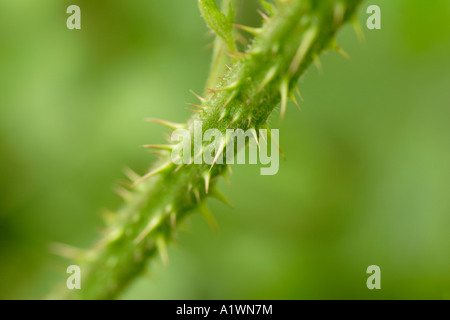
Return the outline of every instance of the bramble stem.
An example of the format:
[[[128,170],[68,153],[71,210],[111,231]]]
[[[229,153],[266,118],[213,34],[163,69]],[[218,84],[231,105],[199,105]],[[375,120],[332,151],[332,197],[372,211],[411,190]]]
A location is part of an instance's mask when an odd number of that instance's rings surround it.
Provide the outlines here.
[[[267,119],[276,106],[281,102],[281,114],[285,114],[287,101],[296,87],[298,79],[321,52],[327,49],[337,49],[333,38],[343,24],[354,17],[358,6],[362,0],[274,0],[274,11],[259,29],[248,29],[256,34],[253,44],[243,53],[232,52],[235,48],[232,36],[225,15],[219,17],[213,0],[199,0],[199,5],[207,23],[220,36],[224,38],[236,62],[222,75],[222,79],[201,104],[203,111],[194,114],[184,126],[192,131],[193,120],[202,120],[204,131],[215,128],[223,132],[227,129],[256,129],[265,128]],[[129,174],[133,184],[126,190],[122,190],[124,204],[114,216],[103,238],[90,249],[76,258],[76,262],[82,269],[82,289],[68,292],[66,288],[62,295],[72,299],[114,299],[139,275],[143,273],[150,259],[158,254],[167,261],[166,245],[173,237],[179,225],[187,215],[203,209],[206,196],[220,196],[215,186],[217,179],[227,172],[225,164],[217,164],[212,168],[206,164],[176,165],[171,162],[170,153],[166,151],[155,165],[146,179],[136,184],[140,178]]]

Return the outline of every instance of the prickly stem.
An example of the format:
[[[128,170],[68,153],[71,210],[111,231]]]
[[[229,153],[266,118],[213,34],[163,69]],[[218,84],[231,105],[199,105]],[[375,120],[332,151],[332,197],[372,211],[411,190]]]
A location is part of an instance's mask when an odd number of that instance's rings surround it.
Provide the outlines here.
[[[239,128],[244,130],[265,128],[268,117],[281,101],[283,101],[283,113],[299,78],[321,52],[332,47],[335,35],[342,25],[353,18],[361,0],[294,0],[262,1],[267,14],[262,12],[263,24],[249,49],[242,54],[237,54],[232,33],[234,21],[230,14],[226,16],[218,10],[212,0],[199,0],[199,6],[208,24],[230,48],[226,50],[240,56],[232,65],[219,65],[227,55],[222,53],[212,71],[214,83],[208,95],[199,99],[204,112],[194,113],[186,124],[178,124],[162,120],[148,119],[148,121],[164,125],[173,130],[183,128],[193,129],[194,120],[202,121],[204,131],[213,128],[221,130]],[[167,244],[176,235],[176,230],[187,216],[202,209],[207,196],[217,196],[216,187],[217,177],[224,177],[229,165],[216,163],[212,168],[208,164],[175,165],[165,149],[161,157],[148,173],[139,178],[128,172],[133,184],[126,194],[126,202],[117,210],[115,219],[111,219],[105,236],[83,254],[75,250],[66,250],[66,255],[75,252],[78,258],[75,262],[81,265],[83,289],[62,293],[64,297],[76,299],[115,299],[137,276],[145,273],[148,262],[159,255],[164,262],[168,263]],[[217,84],[218,75],[224,80]],[[218,40],[217,51],[222,48]],[[222,74],[217,74],[223,68]]]

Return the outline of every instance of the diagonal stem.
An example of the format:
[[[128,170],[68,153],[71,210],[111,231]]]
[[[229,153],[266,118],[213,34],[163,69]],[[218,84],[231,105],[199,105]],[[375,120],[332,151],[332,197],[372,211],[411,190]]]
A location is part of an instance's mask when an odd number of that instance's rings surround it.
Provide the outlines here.
[[[353,18],[361,0],[277,0],[275,12],[263,25],[251,46],[222,76],[224,80],[219,82],[201,102],[202,112],[194,114],[183,126],[192,131],[194,120],[202,121],[204,130],[216,128],[222,131],[239,128],[244,130],[265,128],[267,119],[276,106],[281,102],[284,114],[287,101],[296,87],[298,79],[323,50],[336,48],[334,36],[343,24]],[[57,297],[76,299],[114,299],[138,276],[143,273],[149,261],[159,254],[163,261],[167,260],[166,245],[173,237],[180,223],[188,215],[203,208],[205,199],[209,196],[221,197],[215,186],[217,179],[226,174],[226,164],[217,164],[212,168],[207,164],[176,165],[170,161],[170,152],[165,152],[154,166],[148,178],[137,184],[132,184],[121,208],[117,211],[104,236],[93,247],[76,257],[76,261],[82,268],[82,289],[69,292],[64,288]],[[130,177],[136,183],[137,177]]]

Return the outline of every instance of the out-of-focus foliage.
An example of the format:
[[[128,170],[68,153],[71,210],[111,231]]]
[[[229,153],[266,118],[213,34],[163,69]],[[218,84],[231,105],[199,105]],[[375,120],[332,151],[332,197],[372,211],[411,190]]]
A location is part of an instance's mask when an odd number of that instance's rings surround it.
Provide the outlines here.
[[[178,242],[169,248],[171,262],[168,268],[156,262],[149,267],[149,278],[142,278],[127,291],[124,298],[156,299],[285,298],[450,298],[450,125],[450,66],[448,62],[450,6],[447,0],[428,2],[421,0],[372,1],[365,2],[359,19],[365,25],[365,7],[377,3],[382,9],[382,30],[370,31],[365,28],[366,42],[360,45],[349,25],[339,36],[339,43],[353,58],[349,62],[333,52],[322,57],[324,74],[313,69],[299,82],[303,97],[302,113],[291,107],[283,124],[278,125],[278,115],[272,116],[272,126],[279,127],[282,147],[287,157],[276,176],[260,176],[258,166],[234,166],[231,186],[221,186],[235,204],[232,210],[211,199],[210,204],[222,231],[216,236],[201,217],[193,217],[188,231],[179,234]],[[114,208],[121,202],[111,190],[126,164],[142,174],[154,157],[136,146],[143,144],[163,142],[162,129],[141,122],[147,115],[183,122],[189,115],[183,104],[194,101],[187,89],[202,91],[210,63],[209,39],[195,1],[160,1],[58,2],[0,1],[0,298],[43,298],[57,282],[64,282],[67,261],[49,254],[49,242],[61,242],[86,247],[96,239],[101,223],[99,213],[102,207]],[[382,274],[382,291],[369,291],[366,287],[366,267],[373,264],[380,265]],[[82,9],[82,30],[66,29],[66,7],[77,3]],[[253,9],[243,8],[237,22],[253,24],[258,18]]]

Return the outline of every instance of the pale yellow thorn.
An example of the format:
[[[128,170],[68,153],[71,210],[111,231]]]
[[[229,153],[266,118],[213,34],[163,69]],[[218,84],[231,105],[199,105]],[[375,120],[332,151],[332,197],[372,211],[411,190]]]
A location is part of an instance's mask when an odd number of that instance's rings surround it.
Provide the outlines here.
[[[164,266],[168,266],[169,264],[169,257],[168,253],[165,238],[164,240],[163,236],[158,236],[156,239],[156,246],[160,255],[162,261]]]
[[[163,215],[161,214],[157,214],[157,215],[153,217],[142,232],[135,238],[134,243],[136,245],[138,244],[145,238],[153,231],[159,226],[163,218]]]
[[[196,93],[192,90],[189,91],[198,99],[202,102],[205,102],[205,99]]]
[[[289,80],[290,79],[286,78],[282,81],[280,88],[281,100],[280,122],[281,121],[283,121],[286,111],[287,107],[289,84]]]

